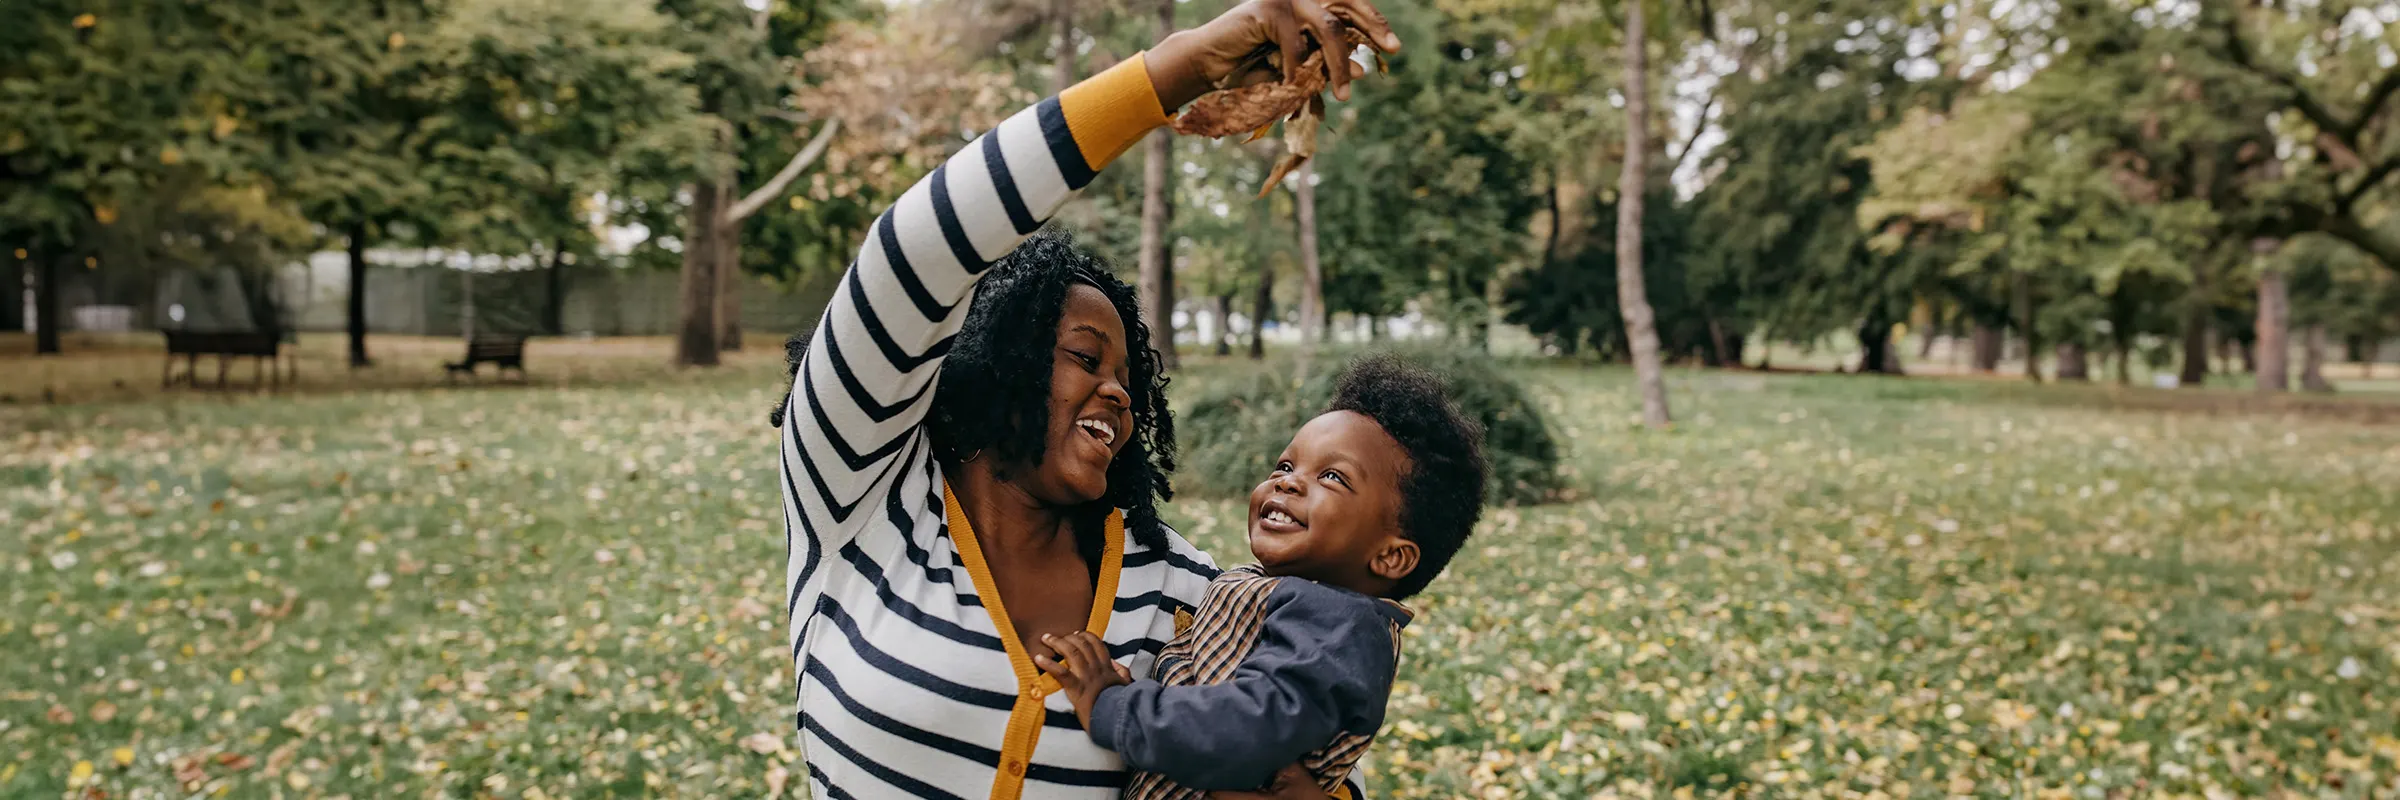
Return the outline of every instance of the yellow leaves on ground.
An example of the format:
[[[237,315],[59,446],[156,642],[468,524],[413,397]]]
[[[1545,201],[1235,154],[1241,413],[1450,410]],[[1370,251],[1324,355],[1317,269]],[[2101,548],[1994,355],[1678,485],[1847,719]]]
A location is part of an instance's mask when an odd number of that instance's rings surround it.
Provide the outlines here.
[[[1475,537],[1423,596],[1369,768],[1378,798],[1899,797],[2400,796],[2400,615],[2400,430],[2276,418],[2163,416],[1999,400],[1932,382],[1772,376],[1740,392],[1690,385],[1687,424],[1670,437],[1640,430],[1629,380],[1613,370],[1530,370],[1563,432],[1577,503],[1489,510]],[[0,635],[0,797],[59,797],[95,788],[113,797],[800,796],[781,590],[785,567],[773,438],[754,413],[780,395],[778,355],[703,376],[664,371],[665,349],[640,353],[646,372],[598,370],[562,342],[548,361],[563,373],[652,376],[619,384],[364,392],[196,402],[187,395],[86,406],[0,407],[0,592],[12,598]],[[1237,504],[1178,501],[1168,519],[1224,565],[1247,561]],[[1204,391],[1212,367],[1186,364],[1175,391]]]

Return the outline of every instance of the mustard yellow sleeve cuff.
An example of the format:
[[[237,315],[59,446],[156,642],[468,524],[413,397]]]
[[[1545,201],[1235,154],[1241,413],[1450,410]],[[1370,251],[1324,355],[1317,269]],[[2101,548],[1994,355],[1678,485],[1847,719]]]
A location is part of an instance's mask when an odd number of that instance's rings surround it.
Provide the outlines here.
[[[1146,68],[1143,54],[1138,54],[1061,92],[1059,99],[1061,110],[1077,146],[1087,165],[1094,171],[1102,169],[1154,129],[1168,122]]]

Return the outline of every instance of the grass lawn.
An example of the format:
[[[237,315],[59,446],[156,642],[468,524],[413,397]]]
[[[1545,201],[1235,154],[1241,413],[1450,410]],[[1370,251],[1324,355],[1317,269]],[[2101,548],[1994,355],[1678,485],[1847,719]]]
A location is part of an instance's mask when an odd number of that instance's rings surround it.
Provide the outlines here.
[[[1532,797],[1740,792],[1752,796],[2396,796],[2400,783],[2400,427],[2334,413],[2161,411],[2117,394],[1956,381],[1676,372],[1677,429],[1644,432],[1623,371],[1529,367],[1570,447],[1572,500],[1543,508],[1499,509],[1421,605],[1370,783],[1377,797]],[[778,594],[784,556],[766,411],[778,395],[772,358],[748,358],[717,374],[610,385],[544,382],[538,351],[531,385],[304,393],[146,396],[99,405],[0,406],[0,797],[760,796],[798,773]],[[1228,564],[1244,559],[1235,504],[1185,500],[1174,511],[1184,530]]]

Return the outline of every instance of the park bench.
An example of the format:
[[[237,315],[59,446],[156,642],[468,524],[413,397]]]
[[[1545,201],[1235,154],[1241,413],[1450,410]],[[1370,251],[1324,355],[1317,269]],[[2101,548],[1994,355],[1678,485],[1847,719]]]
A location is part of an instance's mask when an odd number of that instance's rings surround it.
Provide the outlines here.
[[[516,370],[521,379],[525,376],[523,360],[526,337],[522,335],[496,334],[483,334],[469,339],[463,361],[445,363],[446,375],[452,378],[463,372],[473,378],[477,365],[488,362],[496,364],[496,374],[512,369]]]
[[[179,377],[188,385],[197,388],[196,359],[202,355],[216,355],[219,363],[218,388],[224,388],[230,359],[237,357],[254,358],[254,386],[264,385],[265,375],[271,374],[278,386],[286,377],[281,367],[284,363],[281,357],[282,333],[277,331],[217,332],[168,331],[161,331],[165,338],[167,357],[162,369],[162,387],[171,386]],[[178,355],[185,356],[187,371],[181,376],[172,374],[172,363]],[[289,380],[297,382],[297,355],[289,363]]]

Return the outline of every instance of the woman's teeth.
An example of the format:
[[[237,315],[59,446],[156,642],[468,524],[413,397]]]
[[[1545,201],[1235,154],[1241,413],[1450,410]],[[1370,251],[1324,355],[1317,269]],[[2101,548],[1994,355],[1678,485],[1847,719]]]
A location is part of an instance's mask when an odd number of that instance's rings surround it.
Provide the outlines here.
[[[1078,420],[1076,425],[1096,438],[1104,445],[1113,444],[1116,433],[1112,425],[1104,421],[1096,420]]]

